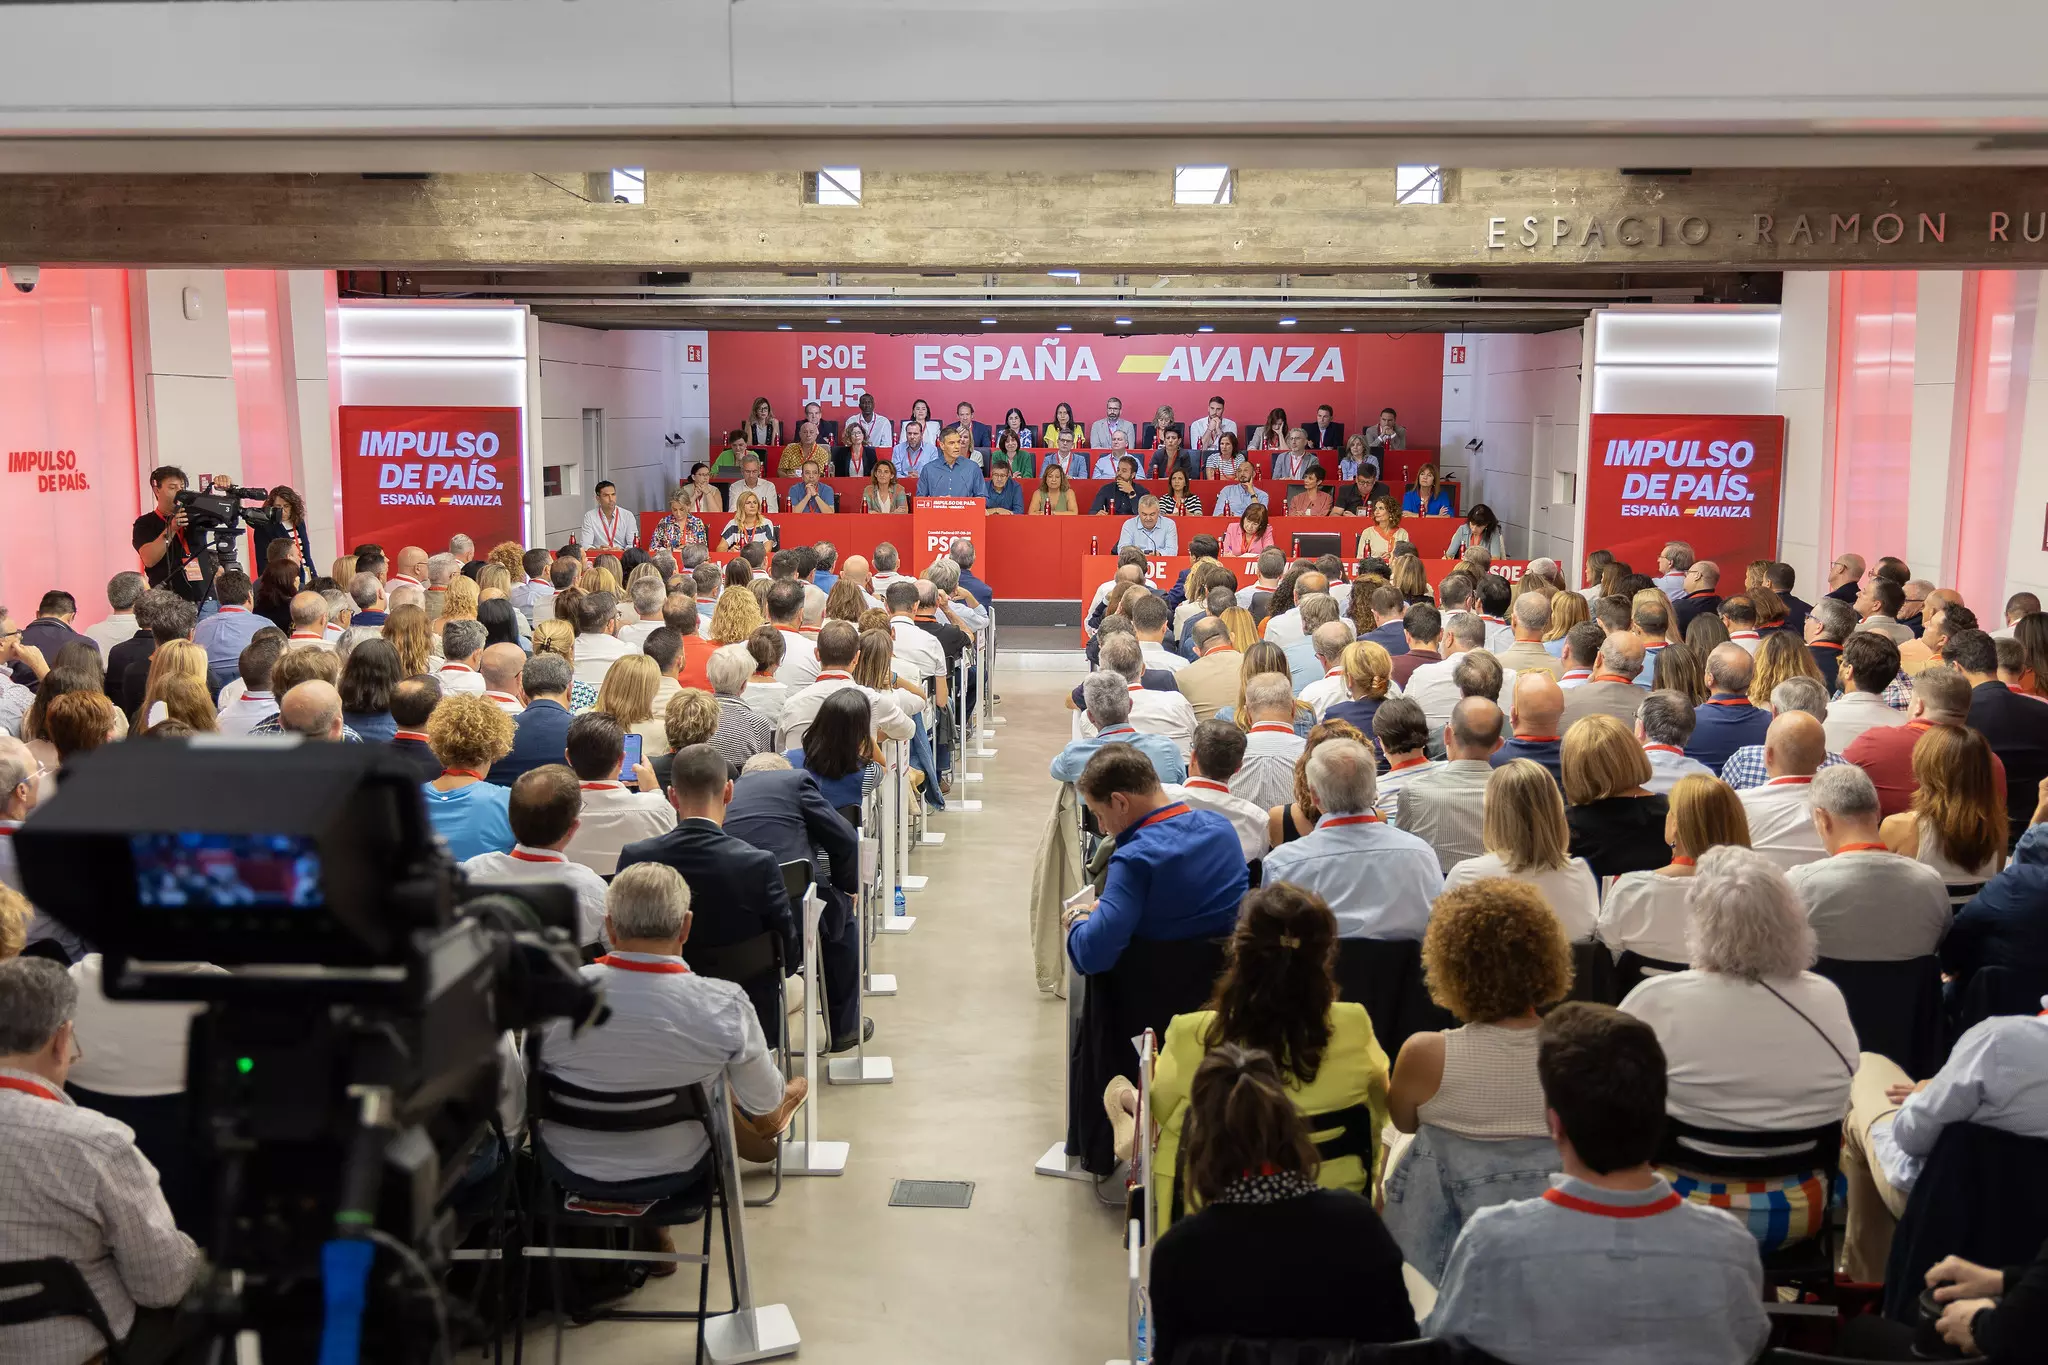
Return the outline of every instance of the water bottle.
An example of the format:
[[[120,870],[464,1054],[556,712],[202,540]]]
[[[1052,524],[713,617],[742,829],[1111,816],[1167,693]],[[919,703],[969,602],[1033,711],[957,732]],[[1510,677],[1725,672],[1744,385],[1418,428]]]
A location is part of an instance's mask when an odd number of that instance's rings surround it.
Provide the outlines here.
[[[894,896],[894,915],[898,917],[907,915],[907,899],[904,891],[900,886],[895,889]]]
[[[1099,554],[1099,536],[1091,536],[1090,551],[1091,556]]]

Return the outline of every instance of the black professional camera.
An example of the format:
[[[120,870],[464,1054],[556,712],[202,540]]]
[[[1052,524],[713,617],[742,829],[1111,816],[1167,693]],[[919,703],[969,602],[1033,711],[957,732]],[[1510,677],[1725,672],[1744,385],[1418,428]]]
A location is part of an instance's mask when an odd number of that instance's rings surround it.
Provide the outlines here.
[[[26,895],[101,951],[110,999],[207,1001],[193,1023],[188,1068],[191,1149],[212,1193],[208,1226],[188,1229],[208,1252],[213,1272],[184,1305],[199,1360],[213,1344],[255,1330],[269,1360],[314,1360],[338,1331],[335,1277],[355,1273],[363,1360],[428,1360],[449,1328],[437,1281],[460,1230],[449,1199],[496,1122],[502,1038],[552,1018],[599,1023],[604,1006],[580,974],[573,899],[565,887],[469,887],[430,831],[413,770],[382,747],[256,739],[110,745],[68,771],[61,790],[16,834]],[[161,963],[218,965],[221,973],[162,970]],[[200,799],[165,802],[165,792],[193,792]]]
[[[278,510],[266,506],[244,507],[243,502],[266,503],[271,495],[269,489],[234,486],[223,488],[209,486],[202,490],[183,488],[175,496],[175,506],[186,513],[188,536],[198,542],[221,564],[237,562],[237,546],[242,528],[271,526],[278,521]]]

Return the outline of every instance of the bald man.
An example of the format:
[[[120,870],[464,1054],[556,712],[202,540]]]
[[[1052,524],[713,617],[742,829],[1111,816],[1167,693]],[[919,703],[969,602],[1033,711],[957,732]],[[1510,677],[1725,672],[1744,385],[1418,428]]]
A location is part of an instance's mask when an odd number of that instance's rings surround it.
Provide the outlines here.
[[[1836,557],[1829,570],[1829,596],[1853,607],[1859,594],[1859,586],[1866,570],[1866,564],[1862,556],[1852,553],[1845,553]]]
[[[1813,777],[1826,757],[1825,731],[1820,721],[1804,711],[1788,711],[1770,720],[1764,741],[1765,784],[1739,792],[1747,816],[1753,848],[1788,870],[1828,856],[1812,817],[1811,792]]]
[[[386,581],[387,590],[392,587],[401,586],[415,588],[424,593],[426,584],[428,553],[420,546],[405,546],[400,549],[394,564],[394,570]]]
[[[337,689],[330,683],[316,679],[299,683],[288,692],[280,704],[280,723],[284,732],[314,741],[337,742],[343,738],[344,732],[342,701]]]
[[[1697,708],[1694,731],[1685,748],[1685,755],[1719,773],[1738,749],[1763,742],[1771,720],[1769,713],[1750,704],[1748,693],[1754,674],[1754,660],[1746,649],[1732,642],[1718,645],[1710,652],[1705,666],[1711,697]]]
[[[1490,759],[1491,766],[1497,768],[1518,758],[1527,758],[1542,765],[1562,787],[1561,766],[1562,721],[1565,708],[1564,692],[1553,674],[1539,669],[1518,674],[1511,702],[1511,716],[1514,733]]]
[[[1428,842],[1438,855],[1441,870],[1447,873],[1456,863],[1484,854],[1484,797],[1491,775],[1491,759],[1500,747],[1505,718],[1497,705],[1483,697],[1467,697],[1457,703],[1444,730],[1447,761],[1403,785],[1398,795],[1396,825]]]
[[[482,652],[477,670],[484,681],[485,695],[509,715],[518,716],[525,708],[525,699],[520,678],[528,655],[516,643],[504,642],[489,646]]]
[[[845,559],[840,567],[839,578],[845,581],[850,581],[860,589],[871,605],[880,605],[874,601],[871,587],[872,579],[872,570],[868,560],[864,556],[854,555]]]
[[[292,597],[289,608],[291,626],[288,647],[312,645],[324,648],[333,648],[326,634],[328,604],[321,592],[303,591]]]

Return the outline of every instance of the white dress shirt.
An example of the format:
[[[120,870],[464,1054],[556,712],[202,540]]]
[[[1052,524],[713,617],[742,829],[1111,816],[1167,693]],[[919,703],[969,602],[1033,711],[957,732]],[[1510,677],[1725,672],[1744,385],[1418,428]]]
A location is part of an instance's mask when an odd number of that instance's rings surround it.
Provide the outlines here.
[[[1268,852],[1264,864],[1264,885],[1287,882],[1322,896],[1335,915],[1340,939],[1420,940],[1424,935],[1433,903],[1445,886],[1435,852],[1424,841],[1389,825],[1375,815],[1324,815],[1313,832]]]
[[[137,1304],[164,1307],[178,1304],[202,1263],[193,1240],[177,1228],[152,1166],[136,1147],[133,1130],[116,1120],[77,1105],[59,1088],[33,1073],[6,1068],[0,1073],[27,1089],[0,1088],[0,1225],[6,1228],[6,1255],[11,1261],[57,1257],[77,1265],[117,1337],[125,1337],[133,1326]],[[27,1365],[95,1360],[104,1349],[102,1336],[83,1319],[65,1316],[0,1329],[0,1360]]]
[[[602,928],[606,907],[606,885],[599,873],[579,862],[571,860],[566,852],[516,843],[510,852],[488,851],[465,860],[461,866],[469,877],[477,881],[556,884],[567,885],[575,893],[578,916],[578,944],[592,944],[602,941]]]
[[[1811,776],[1787,776],[1768,780],[1764,785],[1737,792],[1748,818],[1752,848],[1787,870],[1828,856],[1811,819]]]
[[[1512,647],[1515,642],[1513,627],[1505,620],[1489,617],[1482,617],[1486,627],[1485,648],[1497,655]]]
[[[921,678],[928,679],[946,675],[947,667],[943,648],[935,636],[919,627],[912,616],[898,615],[891,618],[891,630],[894,638],[896,660],[911,662]]]
[[[1189,661],[1182,656],[1167,650],[1160,641],[1140,641],[1140,647],[1144,666],[1177,674],[1189,665]]]
[[[816,680],[820,670],[814,638],[799,631],[778,627],[778,631],[783,638],[785,649],[784,657],[776,671],[776,682],[793,691],[806,687]]]
[[[612,664],[618,659],[639,651],[616,635],[601,633],[581,633],[574,640],[575,663],[573,672],[575,680],[586,683],[593,687],[600,687]],[[480,679],[477,690],[482,690]]]
[[[629,652],[644,652],[645,639],[655,631],[664,627],[665,623],[663,617],[657,616],[651,619],[641,618],[619,627],[615,637],[628,646]]]
[[[683,958],[621,952],[582,968],[584,979],[602,987],[612,1013],[603,1025],[575,1033],[567,1020],[553,1019],[544,1026],[543,1067],[569,1084],[596,1091],[635,1091],[703,1083],[723,1074],[740,1109],[751,1114],[770,1114],[782,1103],[783,1081],[752,1005],[739,985],[689,972]],[[540,1137],[568,1169],[596,1181],[617,1182],[688,1172],[706,1155],[710,1142],[700,1123],[688,1122],[643,1132],[611,1134],[542,1123]]]
[[[781,751],[800,747],[810,724],[814,721],[825,697],[845,688],[856,688],[869,697],[876,739],[908,740],[915,731],[914,721],[896,698],[906,695],[894,687],[885,692],[863,687],[842,670],[823,669],[814,683],[790,693],[782,708],[777,745]]]
[[[483,695],[494,703],[508,715],[515,717],[523,713],[525,705],[515,694],[487,688]]]
[[[1305,738],[1295,733],[1292,725],[1276,722],[1261,722],[1250,727],[1243,760],[1239,770],[1229,781],[1230,792],[1265,809],[1291,804],[1294,796],[1294,770],[1306,743]]]
[[[1163,784],[1163,789],[1171,800],[1183,801],[1192,808],[1212,811],[1229,819],[1238,836],[1244,858],[1247,862],[1264,857],[1269,850],[1267,810],[1231,792],[1227,784],[1212,779],[1190,776],[1184,784]]]
[[[639,517],[621,503],[608,513],[594,507],[586,512],[579,528],[578,543],[588,549],[612,549],[623,550],[638,545]]]
[[[1847,692],[1828,703],[1824,727],[1827,751],[1834,753],[1843,753],[1855,739],[1869,729],[1904,725],[1908,718],[1905,713],[1886,704],[1881,693]]]
[[[1262,637],[1266,642],[1285,648],[1305,638],[1298,606],[1271,618],[1268,622]]]
[[[1463,697],[1453,677],[1456,667],[1469,651],[1461,651],[1433,663],[1424,663],[1412,670],[1404,693],[1422,707],[1432,733],[1441,731],[1449,722],[1456,705]],[[1503,668],[1500,698],[1512,699],[1517,674],[1515,670]]]
[[[1599,907],[1598,883],[1584,858],[1572,858],[1560,869],[1539,869],[1509,872],[1499,854],[1488,853],[1456,863],[1445,876],[1444,887],[1446,891],[1480,878],[1506,878],[1533,886],[1543,895],[1569,942],[1587,942],[1595,937]]]
[[[1754,656],[1761,644],[1761,632],[1754,631],[1731,632],[1730,642],[1738,645]]]
[[[263,721],[278,713],[279,708],[273,693],[267,690],[256,692],[247,691],[239,679],[235,679],[229,686],[243,687],[243,692],[229,700],[226,688],[222,692],[223,702],[217,713],[217,725],[221,734],[245,735],[250,733]]]
[[[1195,450],[1213,450],[1219,448],[1221,434],[1238,432],[1235,420],[1227,417],[1212,420],[1206,414],[1188,425],[1188,448]]]
[[[578,825],[563,851],[574,862],[602,877],[615,873],[620,852],[629,844],[663,834],[675,828],[676,815],[669,801],[659,792],[641,792],[615,780],[581,782],[582,804]]]
[[[138,629],[133,611],[111,614],[103,620],[85,629],[82,633],[98,645],[103,664],[114,646],[133,638]]]
[[[487,689],[481,674],[469,665],[454,661],[441,663],[437,676],[443,695],[482,695]]]
[[[1652,769],[1652,777],[1644,787],[1653,794],[1668,795],[1679,781],[1685,777],[1696,775],[1712,777],[1717,775],[1705,765],[1685,755],[1681,747],[1648,742],[1642,746]]]
[[[1302,689],[1298,697],[1303,704],[1310,707],[1318,722],[1322,720],[1327,709],[1338,702],[1350,700],[1348,686],[1340,666],[1328,670],[1324,677]],[[1390,686],[1389,696],[1395,695]]]
[[[753,492],[759,497],[762,515],[776,514],[779,510],[776,487],[765,479],[750,483],[744,478],[735,481],[727,491],[727,506],[736,511],[739,497],[743,492]]]
[[[1966,1031],[1927,1088],[1909,1097],[1889,1124],[1878,1124],[1871,1132],[1873,1153],[1888,1183],[1901,1193],[1912,1190],[1942,1131],[1951,1124],[1969,1123],[2026,1137],[2048,1138],[2048,1019],[2025,1014],[1986,1018]]]
[[[1688,900],[1693,878],[1668,876],[1652,871],[1637,871],[1615,877],[1603,902],[1598,925],[1599,938],[1616,953],[1631,949],[1640,956],[1664,962],[1686,964],[1691,959],[1685,931],[1689,922]]]

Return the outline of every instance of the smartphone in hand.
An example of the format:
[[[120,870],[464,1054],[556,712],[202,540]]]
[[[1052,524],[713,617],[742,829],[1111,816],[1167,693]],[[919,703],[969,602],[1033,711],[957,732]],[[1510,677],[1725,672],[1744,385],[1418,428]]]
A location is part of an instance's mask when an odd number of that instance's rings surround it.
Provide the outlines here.
[[[619,771],[616,776],[617,780],[624,782],[637,782],[633,769],[642,761],[643,737],[637,733],[629,732],[624,735],[624,753]]]

